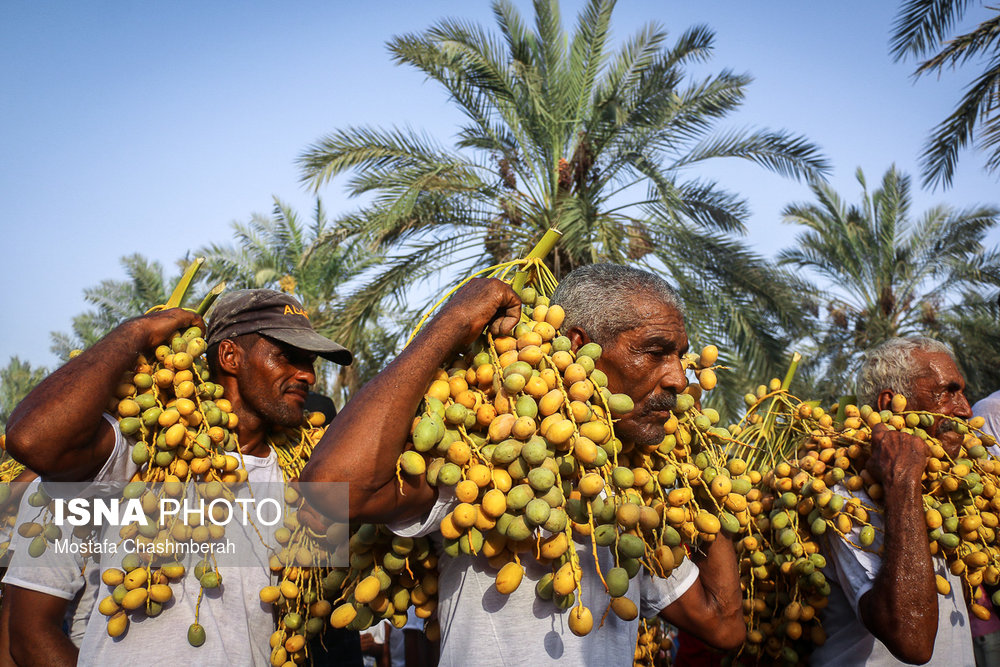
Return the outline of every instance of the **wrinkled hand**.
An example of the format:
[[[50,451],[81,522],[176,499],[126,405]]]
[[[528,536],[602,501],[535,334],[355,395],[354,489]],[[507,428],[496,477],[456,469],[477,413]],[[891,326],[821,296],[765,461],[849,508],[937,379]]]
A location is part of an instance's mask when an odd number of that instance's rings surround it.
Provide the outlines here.
[[[157,311],[129,320],[121,325],[135,332],[144,349],[150,350],[168,341],[176,331],[186,329],[191,326],[199,326],[204,334],[206,330],[206,324],[202,317],[195,313],[181,308],[172,308],[165,310]]]
[[[475,278],[465,285],[452,296],[435,319],[455,327],[455,339],[463,346],[473,342],[489,324],[490,333],[496,336],[510,334],[520,320],[521,310],[521,301],[510,286],[497,279]]]
[[[925,443],[917,436],[889,429],[882,423],[873,426],[871,441],[872,445],[871,454],[867,466],[875,480],[887,486],[904,481],[919,481],[925,468],[929,451]]]

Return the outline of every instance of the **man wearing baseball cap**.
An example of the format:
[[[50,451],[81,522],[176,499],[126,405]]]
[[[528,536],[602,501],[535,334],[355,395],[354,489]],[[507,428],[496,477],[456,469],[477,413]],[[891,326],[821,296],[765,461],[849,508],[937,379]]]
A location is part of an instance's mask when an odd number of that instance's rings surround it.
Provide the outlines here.
[[[223,340],[255,333],[300,350],[312,353],[342,365],[350,365],[353,356],[347,349],[315,332],[309,319],[308,314],[296,300],[286,293],[265,289],[246,289],[223,294],[213,308],[206,336],[209,347]]]
[[[222,296],[211,313],[206,338],[213,383],[221,384],[238,420],[235,431],[250,485],[283,482],[277,456],[269,444],[269,435],[276,429],[302,425],[307,392],[315,380],[313,364],[317,355],[346,366],[352,359],[350,351],[315,332],[302,305],[287,294],[270,290],[239,290]],[[129,481],[139,468],[129,456],[133,442],[121,433],[116,420],[104,412],[124,373],[134,367],[138,354],[150,353],[176,331],[205,324],[197,314],[180,308],[151,313],[122,323],[96,344],[46,378],[16,407],[7,427],[7,451],[45,478],[57,481]],[[270,583],[268,569],[240,567],[222,573],[222,595],[200,597],[197,579],[185,576],[168,614],[131,625],[127,633],[115,640],[108,636],[99,610],[95,608],[78,653],[71,644],[56,647],[64,653],[48,655],[49,646],[18,634],[18,629],[30,624],[12,624],[11,642],[30,642],[38,657],[82,664],[138,664],[156,656],[187,664],[269,664],[268,638],[273,630],[271,613],[258,601],[259,590]],[[182,641],[200,600],[198,622],[206,629],[207,641],[197,649]],[[102,568],[113,567],[114,563],[102,563]]]

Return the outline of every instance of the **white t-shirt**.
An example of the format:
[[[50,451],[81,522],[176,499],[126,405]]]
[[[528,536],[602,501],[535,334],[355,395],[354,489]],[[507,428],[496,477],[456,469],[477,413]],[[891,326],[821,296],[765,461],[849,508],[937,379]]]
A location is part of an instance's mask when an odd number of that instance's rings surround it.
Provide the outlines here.
[[[100,582],[98,566],[92,562],[86,562],[79,553],[56,554],[51,545],[36,559],[27,554],[30,541],[14,531],[10,544],[14,554],[3,581],[9,584],[69,601],[65,619],[68,626],[70,640],[79,648],[97,595]],[[39,508],[28,505],[28,499],[39,487],[41,479],[37,478],[28,485],[22,497],[18,512],[17,526],[30,520],[39,513]]]
[[[568,610],[560,610],[553,603],[536,597],[535,585],[550,569],[529,557],[521,560],[526,572],[519,587],[509,595],[499,594],[494,585],[496,573],[482,557],[463,555],[453,558],[440,551],[440,536],[437,532],[434,540],[439,552],[439,570],[438,615],[441,627],[441,667],[473,665],[480,667],[519,665],[592,665],[602,667],[633,665],[639,620],[623,621],[612,612],[599,624],[611,600],[596,572],[591,542],[574,542],[583,572],[583,603],[593,614],[594,628],[584,637],[575,636],[568,628]],[[683,595],[698,577],[698,568],[687,559],[666,579],[641,573],[631,580],[627,595],[638,607],[642,617],[652,617]],[[457,503],[452,489],[442,488],[434,506],[426,516],[390,524],[390,530],[401,536],[413,537],[436,533],[440,521]],[[599,547],[602,573],[614,568],[614,556],[607,547]]]
[[[125,634],[114,640],[106,633],[107,620],[95,606],[80,651],[79,665],[121,665],[168,661],[173,664],[196,665],[269,665],[270,651],[268,640],[274,629],[270,606],[260,602],[260,589],[271,584],[265,560],[260,567],[221,567],[222,586],[206,593],[201,602],[198,622],[205,628],[206,640],[202,647],[192,647],[187,640],[188,627],[195,621],[195,607],[200,589],[198,581],[189,570],[179,582],[172,582],[173,598],[157,618],[147,618],[140,614],[133,617]],[[117,427],[117,422],[111,420],[115,430],[116,440],[114,449],[104,467],[94,478],[95,482],[129,480],[138,468],[131,458],[130,445]],[[281,483],[282,476],[275,454],[272,450],[267,458],[243,456],[250,484]],[[120,556],[105,556],[102,568],[118,567]],[[111,587],[101,584],[98,599],[110,594]]]
[[[1000,438],[1000,391],[997,391],[982,399],[972,406],[973,415],[983,417],[985,421],[983,428],[985,432],[997,438]],[[1000,445],[994,445],[987,448],[994,457],[1000,458]]]
[[[903,665],[882,642],[878,641],[861,622],[858,605],[861,597],[871,589],[882,562],[877,552],[882,548],[883,517],[880,511],[870,511],[868,520],[876,529],[876,538],[868,552],[854,548],[838,536],[828,533],[823,543],[823,552],[829,563],[825,571],[832,587],[828,605],[820,614],[827,637],[825,644],[814,651],[810,663],[815,667],[847,667],[857,665]],[[961,593],[962,582],[949,572],[944,557],[934,556],[931,561],[936,573],[946,578],[952,586],[948,596],[937,595],[938,609],[938,626],[932,658],[926,665],[937,667],[972,667],[975,663],[967,608]],[[846,497],[856,497],[867,509],[877,506],[862,490],[852,493],[840,484],[833,490]],[[856,526],[850,535],[855,544],[859,543],[860,528]]]

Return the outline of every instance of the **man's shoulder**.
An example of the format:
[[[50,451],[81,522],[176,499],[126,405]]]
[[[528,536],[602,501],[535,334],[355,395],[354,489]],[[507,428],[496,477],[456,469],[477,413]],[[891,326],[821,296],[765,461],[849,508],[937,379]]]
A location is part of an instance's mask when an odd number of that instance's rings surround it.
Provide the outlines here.
[[[982,415],[986,413],[996,413],[1000,412],[1000,390],[999,390],[978,401],[972,406],[973,413],[977,415]]]

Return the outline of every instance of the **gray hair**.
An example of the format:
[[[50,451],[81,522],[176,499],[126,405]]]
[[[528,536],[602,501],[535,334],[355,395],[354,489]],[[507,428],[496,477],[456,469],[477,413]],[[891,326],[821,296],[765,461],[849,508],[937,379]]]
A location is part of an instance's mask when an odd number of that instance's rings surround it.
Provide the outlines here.
[[[563,331],[577,327],[587,332],[592,340],[603,345],[621,333],[633,327],[638,318],[638,313],[634,310],[633,297],[640,294],[656,297],[683,315],[683,308],[676,292],[664,279],[650,272],[629,266],[604,263],[587,265],[577,268],[562,279],[552,296],[551,302],[562,306],[565,312]]]
[[[914,370],[912,358],[913,352],[942,353],[947,354],[954,362],[955,358],[950,349],[942,342],[926,337],[915,336],[903,338],[891,338],[866,351],[858,375],[856,388],[858,404],[875,406],[879,394],[886,389],[910,397],[913,387]]]

